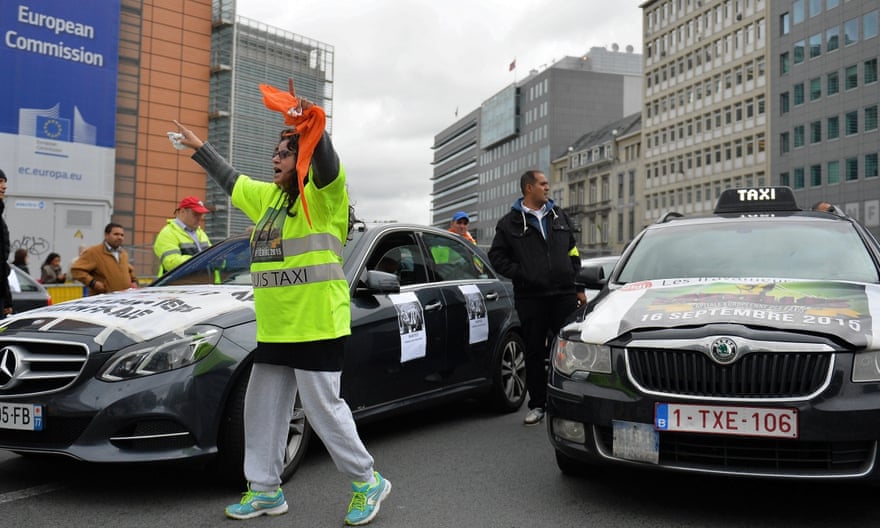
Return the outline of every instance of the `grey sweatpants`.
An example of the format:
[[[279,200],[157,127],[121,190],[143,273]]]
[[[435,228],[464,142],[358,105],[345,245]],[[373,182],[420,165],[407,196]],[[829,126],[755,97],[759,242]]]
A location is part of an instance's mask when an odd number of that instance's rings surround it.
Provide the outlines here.
[[[289,424],[292,417],[294,402],[298,389],[304,412],[312,428],[322,441],[339,471],[353,481],[363,482],[370,481],[373,475],[373,459],[359,438],[350,409],[340,395],[341,372],[310,371],[263,363],[254,363],[246,395],[244,412],[245,442],[244,474],[253,491],[275,491],[280,485]]]

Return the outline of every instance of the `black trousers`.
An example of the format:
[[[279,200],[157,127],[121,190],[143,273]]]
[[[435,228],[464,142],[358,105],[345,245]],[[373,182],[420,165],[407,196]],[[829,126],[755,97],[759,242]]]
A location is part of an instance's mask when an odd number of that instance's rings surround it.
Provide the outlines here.
[[[522,327],[523,338],[525,342],[526,385],[529,394],[528,409],[545,408],[547,381],[547,372],[546,367],[551,341],[570,315],[577,307],[577,298],[574,292],[570,294],[557,295],[535,298],[515,299],[515,305]]]

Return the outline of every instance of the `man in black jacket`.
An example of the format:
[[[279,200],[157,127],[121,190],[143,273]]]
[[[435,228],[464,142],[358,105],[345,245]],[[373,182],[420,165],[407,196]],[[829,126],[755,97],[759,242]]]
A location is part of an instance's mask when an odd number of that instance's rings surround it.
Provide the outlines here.
[[[526,379],[529,396],[529,410],[524,419],[525,425],[536,425],[543,420],[546,395],[546,376],[545,363],[549,356],[548,335],[555,335],[571,312],[586,301],[584,292],[576,289],[573,279],[580,268],[580,259],[572,226],[566,214],[549,199],[549,183],[542,171],[530,170],[521,175],[520,182],[523,197],[516,200],[507,214],[498,221],[495,235],[488,255],[495,269],[513,281],[516,309],[521,322],[526,351]]]
[[[9,257],[11,249],[11,242],[8,228],[4,218],[2,217],[5,207],[5,196],[7,185],[7,178],[4,172],[0,169],[0,274],[2,274],[2,278],[0,278],[0,320],[13,312],[12,303],[12,299],[8,279],[10,272],[9,261]]]

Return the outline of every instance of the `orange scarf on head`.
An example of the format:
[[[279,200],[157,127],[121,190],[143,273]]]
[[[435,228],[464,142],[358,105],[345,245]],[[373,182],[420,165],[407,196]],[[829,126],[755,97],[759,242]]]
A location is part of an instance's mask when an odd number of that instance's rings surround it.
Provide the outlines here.
[[[299,100],[288,92],[283,91],[267,84],[260,84],[259,87],[263,95],[263,103],[269,110],[278,111],[284,115],[285,124],[295,128],[295,133],[299,135],[297,164],[296,168],[298,188],[303,207],[310,228],[311,222],[304,190],[304,181],[307,176],[313,153],[324,132],[326,120],[326,115],[322,108],[315,106],[303,111],[301,115],[293,116],[289,111],[300,106]]]

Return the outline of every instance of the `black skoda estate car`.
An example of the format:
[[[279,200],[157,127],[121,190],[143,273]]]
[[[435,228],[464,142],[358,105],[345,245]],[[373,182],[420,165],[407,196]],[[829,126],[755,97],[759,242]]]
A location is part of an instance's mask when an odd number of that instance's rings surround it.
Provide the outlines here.
[[[801,211],[788,187],[724,190],[713,213],[696,218],[671,213],[646,229],[631,243],[608,279],[589,267],[580,277],[588,287],[605,287],[560,334],[553,345],[547,411],[549,434],[562,472],[582,472],[594,463],[613,463],[703,473],[792,478],[863,478],[877,476],[880,409],[880,255],[875,238],[857,222],[840,212]]]
[[[31,454],[61,454],[91,462],[135,462],[197,459],[215,462],[224,473],[236,479],[241,478],[243,401],[255,338],[248,238],[238,237],[217,244],[145,288],[85,298],[19,314],[0,323],[0,449]],[[523,346],[512,298],[512,285],[496,275],[484,254],[472,244],[444,230],[412,225],[391,224],[354,229],[344,251],[344,270],[351,288],[352,334],[347,343],[342,392],[358,420],[376,418],[450,398],[482,396],[502,413],[518,410],[524,398]],[[291,423],[284,478],[290,478],[304,454],[310,434],[309,422],[300,410]]]

